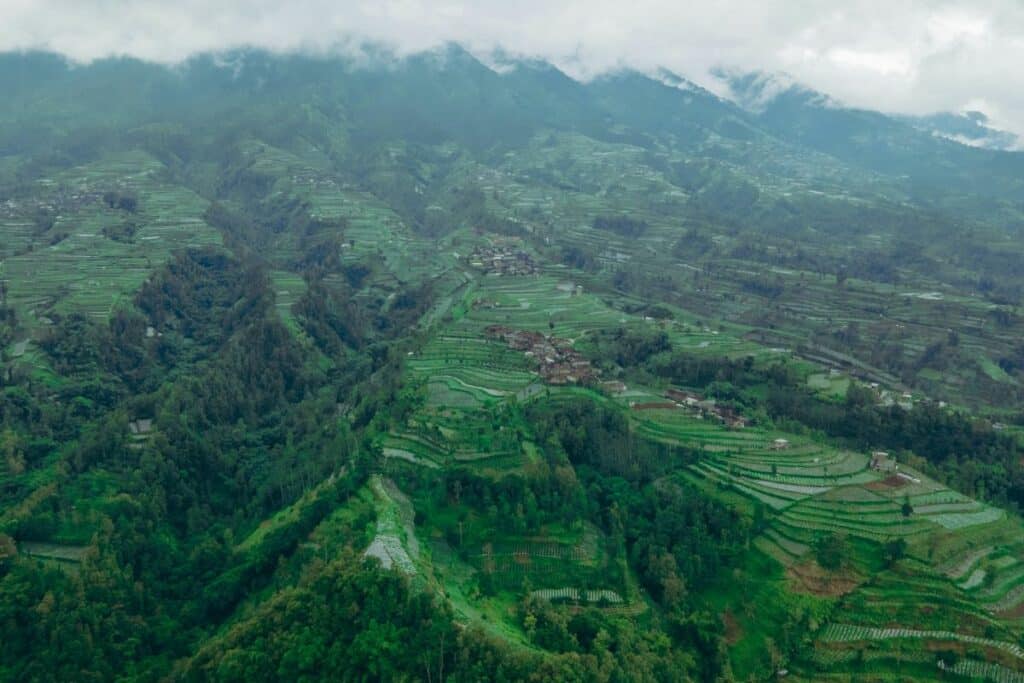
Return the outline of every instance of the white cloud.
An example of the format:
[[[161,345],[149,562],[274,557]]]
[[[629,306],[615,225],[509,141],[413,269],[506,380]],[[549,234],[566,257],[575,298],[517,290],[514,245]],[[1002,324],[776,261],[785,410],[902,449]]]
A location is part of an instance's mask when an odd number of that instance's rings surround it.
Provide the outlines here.
[[[892,51],[888,52],[854,50],[846,48],[834,48],[827,53],[828,58],[840,68],[848,68],[852,71],[859,69],[875,73],[883,77],[896,76],[905,78],[910,77],[914,74],[914,64],[911,56],[905,52]]]
[[[430,48],[446,41],[457,41],[480,53],[501,47],[511,53],[548,59],[580,78],[625,65],[647,70],[663,66],[706,85],[714,67],[787,72],[796,79],[852,105],[908,113],[966,109],[970,102],[984,102],[994,122],[1024,135],[1024,4],[1019,0],[850,0],[840,3],[817,0],[718,0],[708,3],[686,3],[675,0],[432,0],[216,0],[0,0],[0,50],[46,48],[83,61],[119,53],[171,64],[199,52],[252,45],[278,51],[332,51],[361,40],[381,41],[404,53]]]

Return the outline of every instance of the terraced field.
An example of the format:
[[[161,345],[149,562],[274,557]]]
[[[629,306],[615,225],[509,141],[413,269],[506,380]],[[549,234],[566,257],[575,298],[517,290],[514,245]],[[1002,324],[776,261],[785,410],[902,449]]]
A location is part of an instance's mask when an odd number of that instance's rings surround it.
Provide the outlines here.
[[[734,489],[780,512],[774,523],[796,538],[823,531],[841,532],[873,540],[916,537],[940,531],[965,529],[999,522],[1005,515],[1001,510],[980,504],[931,480],[908,466],[901,466],[898,474],[871,470],[867,454],[833,449],[810,441],[754,428],[736,429],[696,416],[683,408],[636,411],[630,413],[638,432],[655,440],[700,449],[704,455],[693,471],[710,480]],[[906,515],[901,509],[908,502],[912,510]],[[774,443],[787,436],[783,449]]]
[[[749,338],[767,346],[799,350],[800,356],[829,367],[848,369],[865,378],[897,388],[905,378],[920,389],[958,403],[984,394],[995,395],[1018,384],[994,362],[1016,343],[1011,327],[992,324],[992,306],[985,298],[950,283],[949,273],[916,272],[885,281],[849,278],[838,281],[833,273],[780,265],[775,258],[747,257],[748,243],[723,233],[711,238],[718,252],[712,262],[688,250],[679,237],[691,228],[699,233],[706,226],[674,217],[688,214],[682,207],[702,191],[673,182],[663,167],[653,168],[645,163],[642,149],[629,144],[597,141],[578,135],[540,136],[527,148],[509,155],[500,168],[481,169],[476,175],[494,210],[510,217],[545,216],[544,224],[531,227],[546,239],[588,253],[602,273],[624,272],[640,277],[653,274],[672,280],[672,299],[692,315],[748,327]],[[749,161],[761,169],[751,177],[749,168],[744,172],[764,196],[791,196],[793,179],[783,182],[770,170],[776,163],[821,177],[823,168],[832,168],[833,177],[813,191],[847,201],[874,185],[834,167],[834,160],[819,156],[809,168],[807,159],[795,159],[779,148],[775,157]],[[912,378],[896,377],[879,358],[879,339],[909,362],[918,360],[927,347],[943,340],[950,326],[962,331],[960,362],[942,372],[925,366]],[[632,203],[628,215],[648,225],[641,235],[629,238],[591,226],[594,215],[615,214],[631,196],[658,197],[657,203]],[[850,248],[897,250],[896,239],[887,231],[848,236]],[[811,381],[824,397],[841,398],[849,384],[842,379],[833,380],[827,372]],[[827,337],[837,329],[857,330],[860,336],[837,343]],[[782,240],[767,251],[802,250],[805,245]],[[557,191],[532,182],[549,176],[562,181]],[[759,280],[771,283],[770,293],[749,285]],[[1018,245],[1002,242],[1000,249],[1018,249]],[[744,144],[732,141],[738,148],[749,152]]]
[[[131,152],[69,170],[42,182],[40,205],[24,206],[3,221],[3,229],[12,228],[15,238],[0,248],[0,277],[9,283],[9,301],[17,307],[21,319],[33,327],[48,323],[48,313],[81,312],[95,318],[106,318],[122,299],[132,296],[148,275],[177,249],[221,244],[221,235],[202,220],[208,202],[180,185],[161,181],[163,165],[141,152]],[[101,196],[110,190],[137,197],[137,210],[130,214],[108,207]],[[30,232],[23,215],[41,208],[54,212],[53,227]],[[116,240],[104,235],[104,229],[116,227],[129,221],[136,227],[130,238]]]
[[[624,313],[589,291],[584,278],[572,279],[559,266],[545,266],[541,275],[518,277],[470,274],[445,284],[451,294],[426,316],[429,337],[406,358],[407,378],[422,391],[422,402],[408,422],[378,440],[389,466],[437,469],[462,464],[496,476],[522,466],[536,457],[533,445],[514,429],[494,428],[507,404],[543,396],[583,396],[621,406],[639,436],[699,452],[698,461],[689,468],[690,475],[710,489],[741,497],[766,510],[766,526],[753,545],[785,567],[796,590],[824,590],[849,602],[860,621],[845,620],[841,609],[820,630],[811,659],[839,671],[855,671],[859,660],[880,671],[893,664],[935,671],[934,649],[968,648],[956,672],[983,671],[1000,680],[1015,680],[1024,663],[1009,625],[1024,617],[1024,545],[1009,540],[1020,531],[1019,521],[936,482],[903,462],[897,471],[872,470],[870,453],[830,447],[819,439],[758,426],[732,427],[691,407],[668,407],[663,388],[631,385],[608,396],[585,388],[544,386],[533,360],[484,333],[492,325],[541,332],[585,343],[591,331],[619,327],[661,327],[676,347],[697,355],[767,358],[792,352],[752,341],[738,325],[712,329],[693,315],[678,310],[674,319],[663,323]],[[633,606],[643,602],[623,595],[621,585],[574,584],[564,581],[567,557],[546,555],[538,549],[500,554],[494,548],[473,567],[513,586],[527,573],[540,598],[616,605],[613,594]],[[815,578],[816,547],[822,538],[833,534],[875,550],[898,539],[906,541],[907,557],[891,569],[859,564],[834,581]],[[841,399],[853,381],[848,373],[819,371],[807,380],[825,401]],[[578,576],[591,576],[586,565],[579,565]]]
[[[539,331],[573,339],[590,330],[605,329],[627,321],[627,317],[611,308],[593,294],[585,293],[578,295],[568,288],[558,286],[566,281],[547,275],[530,277],[510,277],[488,276],[482,278],[475,292],[476,304],[454,329],[480,335],[486,327],[493,325],[506,325],[518,329]]]
[[[486,338],[479,334],[471,334],[460,332],[437,335],[423,349],[408,361],[407,365],[413,374],[426,380],[429,388],[428,405],[470,407],[490,402],[521,390],[537,379],[522,353],[513,351],[505,345]]]
[[[888,652],[894,639],[926,641],[933,648],[949,643],[982,648],[985,661],[1002,660],[996,673],[1011,681],[1024,662],[1008,626],[1024,615],[1024,544],[1020,544],[1021,523],[997,509],[973,500],[934,481],[903,463],[897,473],[872,470],[868,454],[836,449],[806,438],[753,427],[731,428],[682,407],[629,411],[637,432],[657,441],[698,449],[700,460],[690,468],[693,474],[721,490],[732,491],[769,509],[767,529],[753,542],[758,549],[799,574],[815,558],[814,544],[826,534],[882,544],[903,538],[912,558],[874,578],[864,576],[852,582],[839,581],[834,589],[848,592],[849,610],[841,609],[820,637],[818,648],[825,651],[850,642],[884,643],[882,652],[868,647],[868,656],[903,660],[903,653]],[[634,387],[613,399],[624,404],[657,397],[657,392]],[[841,622],[846,613],[859,615],[863,623]],[[841,654],[816,655],[841,660]]]
[[[298,333],[298,326],[293,315],[293,306],[304,294],[307,287],[301,276],[284,271],[272,271],[270,275],[275,295],[275,301],[276,309],[283,322],[294,332]]]

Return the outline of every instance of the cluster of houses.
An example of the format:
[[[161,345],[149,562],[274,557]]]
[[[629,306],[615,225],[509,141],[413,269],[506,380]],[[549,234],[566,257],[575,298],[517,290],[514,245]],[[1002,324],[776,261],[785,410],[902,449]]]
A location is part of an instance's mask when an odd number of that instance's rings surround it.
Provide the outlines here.
[[[597,377],[598,372],[587,359],[574,349],[571,340],[552,336],[547,336],[539,332],[515,329],[500,325],[492,325],[485,330],[489,337],[502,340],[512,349],[523,352],[526,356],[534,359],[538,364],[538,372],[546,383],[557,385],[589,383]]]
[[[687,408],[705,418],[717,419],[728,426],[734,428],[745,428],[749,423],[747,419],[730,407],[717,404],[713,399],[706,399],[697,393],[680,389],[671,388],[665,391],[664,396],[680,406]]]
[[[35,211],[47,211],[57,215],[74,212],[87,205],[94,204],[103,200],[103,191],[90,187],[82,186],[74,190],[60,185],[49,197],[44,199],[21,201],[10,199],[0,202],[0,217],[11,218],[30,216]]]
[[[524,251],[513,246],[500,244],[488,246],[482,246],[475,248],[469,258],[469,265],[484,270],[488,274],[515,276],[531,275],[538,272],[536,264],[530,255]]]
[[[340,183],[336,180],[319,172],[309,169],[301,169],[292,172],[291,180],[294,185],[302,185],[318,189],[337,190],[349,189],[349,185]]]

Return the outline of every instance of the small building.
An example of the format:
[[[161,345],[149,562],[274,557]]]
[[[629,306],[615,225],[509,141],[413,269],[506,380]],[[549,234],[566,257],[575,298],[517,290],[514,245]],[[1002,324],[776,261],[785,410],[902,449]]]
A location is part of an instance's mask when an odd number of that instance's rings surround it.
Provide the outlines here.
[[[781,438],[777,438],[772,442],[771,449],[774,450],[784,450],[790,448],[790,443],[787,439]]]
[[[720,406],[717,411],[718,415],[729,428],[740,429],[747,427],[748,423],[748,419],[731,408],[726,406]]]
[[[870,464],[870,468],[877,471],[888,472],[892,472],[899,468],[896,462],[887,452],[883,451],[874,451],[871,456]]]
[[[685,403],[692,406],[702,400],[701,396],[693,392],[672,388],[668,388],[664,393],[664,396],[680,403]]]
[[[152,429],[152,419],[140,419],[138,420],[129,422],[130,433],[134,436],[146,436]]]

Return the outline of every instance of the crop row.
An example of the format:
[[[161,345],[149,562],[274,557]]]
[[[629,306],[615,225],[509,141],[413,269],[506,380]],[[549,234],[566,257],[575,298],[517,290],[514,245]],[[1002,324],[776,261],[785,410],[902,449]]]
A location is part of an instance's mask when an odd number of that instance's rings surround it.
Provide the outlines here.
[[[557,589],[547,589],[535,590],[530,594],[550,601],[561,600],[582,601],[596,603],[603,601],[613,604],[620,604],[624,602],[622,598],[617,592],[606,589],[598,589],[561,588]]]
[[[881,628],[848,624],[829,624],[820,637],[824,642],[844,642],[868,640],[911,639],[944,640],[975,644],[999,649],[1009,653],[1016,657],[1024,659],[1024,652],[1019,645],[1012,643],[947,631],[930,631],[900,628]]]

